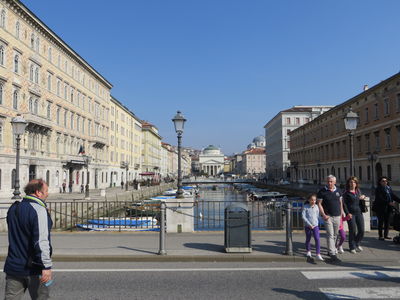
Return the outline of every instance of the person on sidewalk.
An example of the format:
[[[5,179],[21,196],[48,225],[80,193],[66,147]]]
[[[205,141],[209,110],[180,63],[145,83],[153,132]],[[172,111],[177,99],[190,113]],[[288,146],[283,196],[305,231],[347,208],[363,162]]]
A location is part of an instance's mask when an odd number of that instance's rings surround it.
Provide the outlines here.
[[[63,194],[64,193],[66,193],[66,185],[65,180],[62,185]]]
[[[337,258],[335,244],[340,224],[340,219],[343,214],[343,209],[341,191],[335,186],[336,182],[336,177],[332,175],[329,175],[326,180],[327,180],[327,184],[324,188],[320,189],[317,195],[318,202],[318,206],[325,223],[325,227],[327,239],[327,243],[328,253],[333,263],[338,263],[342,262]]]
[[[346,216],[342,216],[340,220],[340,223],[338,235],[336,241],[336,253],[340,253],[340,254],[344,253],[343,244],[346,239],[346,233],[344,229],[344,221],[346,221],[350,218]]]
[[[364,222],[363,214],[360,208],[360,200],[365,200],[365,195],[362,195],[359,189],[359,183],[357,177],[353,176],[347,180],[346,185],[346,189],[343,195],[343,207],[345,212],[348,217],[349,240],[349,244],[350,252],[354,254],[358,251],[362,251],[363,249],[360,244],[364,236],[365,227]]]
[[[379,178],[377,187],[375,191],[375,200],[373,204],[372,209],[376,214],[378,219],[378,228],[379,240],[390,239],[389,234],[389,223],[390,217],[393,212],[394,201],[400,202],[400,199],[393,192],[389,184],[389,181],[387,177],[384,176]],[[384,230],[384,235],[382,234],[382,230]]]
[[[306,241],[305,243],[307,254],[306,253],[307,258],[312,258],[311,249],[311,236],[313,235],[315,243],[316,253],[317,260],[324,261],[320,253],[320,236],[318,224],[319,210],[318,206],[316,204],[317,194],[311,194],[307,199],[303,207],[302,213],[302,217],[305,227]]]
[[[52,227],[52,221],[48,212],[45,201],[48,196],[48,185],[41,179],[33,179],[27,185],[24,190],[26,195],[21,202],[17,201],[10,207],[7,213],[8,237],[9,242],[8,253],[4,267],[4,271],[6,275],[5,300],[17,299],[21,299],[27,288],[32,299],[49,299],[49,285],[52,279],[52,248],[50,240],[50,231]]]

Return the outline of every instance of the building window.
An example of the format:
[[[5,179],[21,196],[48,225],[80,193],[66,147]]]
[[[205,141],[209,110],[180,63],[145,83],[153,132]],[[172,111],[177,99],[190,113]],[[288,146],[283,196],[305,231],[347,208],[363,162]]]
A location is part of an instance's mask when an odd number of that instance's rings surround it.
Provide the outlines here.
[[[30,66],[30,76],[29,77],[30,81],[32,81],[33,83],[34,79],[34,66],[32,63]]]
[[[56,116],[56,121],[59,126],[60,123],[60,112],[61,108],[59,107],[57,107]]]
[[[71,129],[74,129],[74,115],[75,114],[71,113],[70,122]]]
[[[47,105],[47,118],[50,119],[51,117],[51,104],[48,100]]]
[[[19,56],[17,53],[14,57],[14,71],[15,73],[19,73]]]
[[[369,111],[368,107],[366,108],[365,109],[365,123],[368,123],[369,121]]]
[[[20,25],[19,21],[17,21],[15,27],[15,35],[18,40],[20,36]]]
[[[400,112],[400,94],[397,94],[397,103],[396,108],[397,112]]]
[[[375,149],[376,151],[380,151],[380,140],[379,131],[375,131],[377,132],[374,132],[375,140]]]
[[[358,174],[359,172],[358,176],[361,181],[362,179],[362,166],[359,166],[359,170]]]
[[[0,45],[0,65],[4,66],[5,51],[5,47],[2,45]]]
[[[390,149],[391,147],[391,132],[390,128],[388,128],[384,130],[385,132],[385,145],[386,149]]]
[[[33,110],[34,114],[36,114],[37,116],[38,112],[39,103],[37,98],[34,102],[34,112]]]
[[[6,12],[4,9],[1,11],[0,20],[0,27],[5,28],[6,20]]]
[[[288,116],[286,119],[286,125],[290,125],[290,119]]]
[[[51,63],[52,61],[52,49],[53,48],[49,47],[48,52],[48,59]]]
[[[390,111],[389,107],[390,103],[389,104],[389,99],[384,99],[384,113],[385,117],[387,115],[389,115]]]
[[[36,66],[35,71],[34,77],[34,81],[37,85],[39,82],[39,67]]]
[[[57,96],[60,96],[60,84],[61,84],[59,80],[57,80],[57,91],[56,89]]]
[[[0,105],[4,104],[3,103],[3,99],[4,91],[3,92],[4,87],[3,83],[0,82]]]
[[[378,103],[375,103],[374,106],[375,115],[374,113],[374,119],[377,120],[379,119],[379,114]]]
[[[47,83],[47,85],[48,91],[52,92],[51,91],[51,74],[48,74]]]
[[[387,167],[387,175],[390,180],[392,179],[392,169],[390,164],[388,164]]]
[[[69,112],[65,111],[64,114],[64,127],[67,128],[67,113]]]
[[[296,125],[300,125],[300,118],[296,117],[295,120],[296,124],[295,122]]]
[[[397,132],[397,147],[400,147],[400,125],[398,125],[396,126]]]
[[[366,134],[365,136],[366,148],[368,152],[371,151],[370,138],[370,134]]]
[[[29,110],[32,114],[34,111],[34,101],[32,97],[30,97],[29,100]]]
[[[15,90],[13,93],[13,109],[17,110],[18,108],[18,90]]]

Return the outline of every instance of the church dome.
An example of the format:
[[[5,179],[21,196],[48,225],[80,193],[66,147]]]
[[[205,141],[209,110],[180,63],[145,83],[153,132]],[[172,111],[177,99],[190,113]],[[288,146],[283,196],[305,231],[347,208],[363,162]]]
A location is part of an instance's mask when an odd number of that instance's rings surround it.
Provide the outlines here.
[[[265,137],[263,135],[259,135],[261,136],[258,136],[253,139],[253,143],[257,144],[258,143],[264,143],[265,141]]]
[[[209,145],[209,146],[203,149],[203,154],[213,155],[217,155],[221,154],[221,153],[220,149],[212,145]]]

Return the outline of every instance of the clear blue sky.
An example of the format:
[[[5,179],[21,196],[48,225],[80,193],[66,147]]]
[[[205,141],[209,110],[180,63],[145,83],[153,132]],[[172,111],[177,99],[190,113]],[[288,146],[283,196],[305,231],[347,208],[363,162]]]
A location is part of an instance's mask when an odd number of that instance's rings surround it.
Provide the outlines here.
[[[200,149],[210,144],[220,146],[225,154],[243,151],[254,137],[264,133],[263,126],[281,110],[297,105],[336,105],[358,94],[364,84],[374,85],[399,71],[400,38],[400,1],[396,0],[337,0],[333,1],[307,0],[242,0],[118,0],[114,1],[96,0],[73,1],[61,0],[24,0],[22,2],[108,80],[113,84],[112,94],[141,118],[155,124],[166,142],[176,145],[176,137],[171,119],[179,108],[188,119],[182,145]]]

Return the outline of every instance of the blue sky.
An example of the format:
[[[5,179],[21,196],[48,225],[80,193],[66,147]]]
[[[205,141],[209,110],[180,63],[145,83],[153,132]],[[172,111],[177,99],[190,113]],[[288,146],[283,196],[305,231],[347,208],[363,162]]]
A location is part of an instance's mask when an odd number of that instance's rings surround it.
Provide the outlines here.
[[[242,0],[117,0],[113,1],[97,0],[74,1],[60,0],[23,0],[22,2],[109,81],[113,84],[112,94],[141,118],[155,124],[166,142],[176,145],[176,137],[171,119],[179,108],[187,119],[182,145],[200,149],[210,144],[218,145],[226,155],[244,150],[254,137],[264,133],[263,126],[281,110],[297,105],[336,105],[360,93],[364,84],[374,85],[399,71],[400,40],[398,30],[400,26],[400,0],[339,0],[331,1],[309,0]]]

